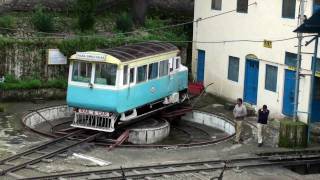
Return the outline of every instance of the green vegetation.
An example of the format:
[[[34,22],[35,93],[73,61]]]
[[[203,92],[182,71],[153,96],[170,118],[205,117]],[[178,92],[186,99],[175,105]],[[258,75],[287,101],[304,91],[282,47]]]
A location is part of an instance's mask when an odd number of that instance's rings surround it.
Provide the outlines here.
[[[94,29],[95,21],[95,12],[97,4],[99,0],[89,0],[91,1],[85,0],[77,0],[76,3],[76,10],[78,18],[78,25],[81,32],[89,31]]]
[[[7,75],[6,74],[4,83],[0,83],[0,90],[11,90],[30,89],[50,88],[52,88],[65,89],[67,86],[67,82],[66,80],[61,78],[59,79],[55,79],[46,81],[42,81],[38,79],[31,78],[27,78],[20,80],[16,79],[13,75]]]
[[[296,148],[303,148],[307,147],[307,125],[299,121],[295,122],[291,120],[287,120],[285,119],[280,121],[280,128],[279,143],[279,147]]]
[[[122,31],[120,32],[125,32],[132,31],[133,27],[133,22],[132,17],[127,14],[129,13],[123,13],[117,17],[116,22],[116,26],[117,30]]]
[[[11,29],[15,28],[16,24],[15,19],[14,17],[9,15],[4,15],[6,16],[1,16],[0,19],[0,27],[4,28],[8,28]]]
[[[42,6],[38,6],[32,16],[31,21],[36,30],[40,31],[41,32],[52,32],[54,29],[53,17],[51,15],[44,12],[44,8]]]

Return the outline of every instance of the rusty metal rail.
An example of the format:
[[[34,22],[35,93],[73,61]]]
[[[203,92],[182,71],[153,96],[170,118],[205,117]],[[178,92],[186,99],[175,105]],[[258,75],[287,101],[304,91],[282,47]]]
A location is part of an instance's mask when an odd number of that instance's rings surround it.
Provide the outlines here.
[[[97,180],[100,179],[123,179],[124,177],[130,179],[135,179],[152,178],[163,177],[174,178],[174,175],[181,174],[195,173],[202,172],[210,172],[218,170],[224,171],[225,169],[238,168],[266,167],[269,166],[286,166],[312,164],[320,164],[320,155],[317,153],[306,154],[302,154],[296,153],[296,155],[275,155],[255,157],[220,160],[204,161],[192,162],[169,164],[134,167],[123,168],[100,170],[81,172],[76,172],[66,173],[44,176],[33,177],[27,178],[22,178],[25,180],[35,180],[48,179],[52,180],[59,179],[67,179],[88,178]],[[224,176],[222,172],[218,172],[219,176]]]
[[[70,139],[70,138],[78,136],[86,132],[83,130],[78,131],[74,132],[62,137],[55,139],[43,144],[20,153],[6,158],[1,160],[0,161],[0,175],[4,175],[8,173],[12,176],[16,176],[14,174],[15,171],[25,168],[27,166],[32,165],[46,159],[62,153],[73,147],[77,146],[83,143],[91,141],[104,133],[99,132],[89,136],[84,139],[79,140],[75,141]]]

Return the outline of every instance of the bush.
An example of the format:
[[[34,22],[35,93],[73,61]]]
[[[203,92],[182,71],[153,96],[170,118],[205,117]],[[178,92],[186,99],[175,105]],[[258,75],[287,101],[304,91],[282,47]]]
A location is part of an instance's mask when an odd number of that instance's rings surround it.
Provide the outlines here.
[[[8,15],[0,17],[0,27],[12,29],[15,28],[15,19],[11,16]]]
[[[95,14],[96,6],[99,0],[89,0],[91,1],[85,0],[77,0],[76,3],[76,9],[78,17],[78,24],[79,28],[82,32],[90,30],[93,30],[95,23]]]
[[[0,89],[5,90],[9,90],[30,89],[49,88],[67,89],[67,80],[62,78],[58,79],[49,80],[45,82],[38,79],[33,79],[29,78],[21,80],[17,80],[13,75],[5,75],[6,78],[4,83],[0,83]]]
[[[122,13],[121,15],[117,17],[116,22],[116,28],[121,31],[124,32],[132,31],[133,27],[133,21],[131,16],[130,16],[126,13]]]
[[[47,14],[44,12],[44,8],[41,6],[37,6],[35,12],[33,13],[31,21],[33,25],[38,31],[45,32],[52,32],[54,30],[53,17],[51,15]]]

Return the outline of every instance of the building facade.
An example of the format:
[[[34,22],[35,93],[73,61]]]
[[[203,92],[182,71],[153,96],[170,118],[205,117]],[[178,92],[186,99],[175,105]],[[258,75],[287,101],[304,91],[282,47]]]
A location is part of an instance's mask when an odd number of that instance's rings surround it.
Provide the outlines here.
[[[193,46],[193,75],[197,81],[203,82],[205,84],[214,83],[214,85],[209,87],[208,91],[216,95],[232,99],[243,98],[245,102],[256,108],[262,107],[263,103],[267,105],[271,111],[271,117],[280,118],[293,115],[295,87],[295,68],[296,64],[298,39],[296,38],[297,34],[293,32],[297,27],[300,1],[296,0],[274,0],[270,1],[262,0],[195,0]],[[308,114],[310,87],[312,56],[314,49],[314,42],[309,45],[302,47],[302,74],[300,78],[300,84],[298,114],[300,120],[307,122]],[[313,122],[320,122],[320,73],[317,72],[314,89],[313,108],[313,112],[311,116]],[[306,17],[310,17],[313,13],[320,9],[320,0],[307,0],[305,4],[305,13]],[[313,37],[305,37],[303,41],[303,46],[306,41]],[[317,69],[320,72],[320,60],[317,59],[318,64]]]

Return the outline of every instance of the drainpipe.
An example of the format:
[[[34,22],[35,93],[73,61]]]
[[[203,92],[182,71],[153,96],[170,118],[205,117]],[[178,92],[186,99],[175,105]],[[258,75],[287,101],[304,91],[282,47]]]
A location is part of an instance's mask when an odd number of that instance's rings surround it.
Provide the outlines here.
[[[296,67],[296,76],[295,81],[296,79],[295,86],[295,93],[294,104],[294,108],[293,121],[296,122],[298,118],[297,116],[299,100],[299,95],[300,77],[301,57],[302,42],[303,38],[302,33],[298,33],[297,35],[298,39],[298,49]],[[303,23],[304,19],[304,6],[305,0],[300,0],[299,14],[298,19],[298,27]]]
[[[314,85],[316,70],[317,61],[318,45],[319,33],[317,36],[316,34],[315,41],[314,54],[312,60],[312,68],[311,66],[312,73],[310,83],[309,103],[308,112],[308,144],[310,143],[310,136],[311,122],[311,118],[313,106],[313,99],[314,89]]]

